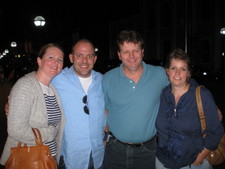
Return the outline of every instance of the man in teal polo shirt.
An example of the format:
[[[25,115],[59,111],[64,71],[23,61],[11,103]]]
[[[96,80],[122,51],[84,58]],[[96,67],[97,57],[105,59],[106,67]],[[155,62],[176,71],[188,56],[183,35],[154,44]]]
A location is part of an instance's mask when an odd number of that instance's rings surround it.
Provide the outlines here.
[[[104,160],[104,168],[109,169],[122,169],[126,168],[141,169],[155,169],[155,163],[156,141],[155,137],[156,133],[155,122],[160,102],[160,95],[163,88],[169,84],[167,76],[164,69],[160,66],[155,66],[147,64],[142,60],[144,55],[144,43],[142,38],[138,32],[125,30],[120,33],[117,40],[118,52],[119,59],[123,62],[120,66],[106,73],[103,77],[103,90],[105,98],[106,109],[108,113],[108,118],[107,120],[110,138],[106,145]]]

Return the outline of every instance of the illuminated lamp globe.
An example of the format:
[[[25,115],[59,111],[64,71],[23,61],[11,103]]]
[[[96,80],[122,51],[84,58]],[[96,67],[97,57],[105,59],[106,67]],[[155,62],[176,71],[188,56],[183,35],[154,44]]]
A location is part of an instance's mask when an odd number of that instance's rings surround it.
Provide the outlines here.
[[[37,16],[36,18],[35,16],[34,22],[35,26],[44,26],[46,22],[45,23],[45,19],[41,16]]]
[[[17,43],[15,42],[11,42],[11,47],[16,47],[17,45]]]
[[[225,35],[225,27],[223,27],[222,29],[221,27],[220,33],[223,35]]]
[[[6,49],[4,51],[6,54],[10,52],[8,51],[10,50]]]

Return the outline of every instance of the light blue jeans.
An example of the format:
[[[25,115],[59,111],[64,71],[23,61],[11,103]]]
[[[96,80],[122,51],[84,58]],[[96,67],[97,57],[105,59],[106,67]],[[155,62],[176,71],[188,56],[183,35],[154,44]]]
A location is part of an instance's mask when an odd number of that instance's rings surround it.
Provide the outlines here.
[[[205,159],[201,165],[196,165],[186,166],[179,169],[212,169],[212,166],[210,165],[206,159]],[[156,169],[170,169],[165,167],[164,166],[156,157]]]

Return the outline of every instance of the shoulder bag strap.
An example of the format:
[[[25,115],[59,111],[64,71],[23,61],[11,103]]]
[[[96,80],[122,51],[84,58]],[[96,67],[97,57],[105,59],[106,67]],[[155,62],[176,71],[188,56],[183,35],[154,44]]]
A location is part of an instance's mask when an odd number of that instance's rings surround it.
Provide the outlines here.
[[[200,92],[200,88],[204,86],[198,86],[196,89],[196,98],[198,110],[201,124],[202,132],[204,132],[204,131],[206,128],[206,124],[204,112],[202,103],[201,98]],[[203,138],[204,137],[207,135],[203,133]]]
[[[36,128],[32,128],[33,133],[35,137],[36,146],[37,145],[43,145],[42,138],[40,131]],[[37,134],[38,134],[38,135],[37,136]]]

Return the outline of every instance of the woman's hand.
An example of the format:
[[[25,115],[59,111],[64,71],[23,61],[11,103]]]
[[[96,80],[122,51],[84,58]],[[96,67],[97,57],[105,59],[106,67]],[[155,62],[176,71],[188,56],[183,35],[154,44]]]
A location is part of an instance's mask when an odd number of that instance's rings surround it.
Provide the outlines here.
[[[204,150],[198,154],[197,158],[196,159],[193,163],[193,165],[201,165],[206,157],[211,151],[205,148],[204,149]]]

